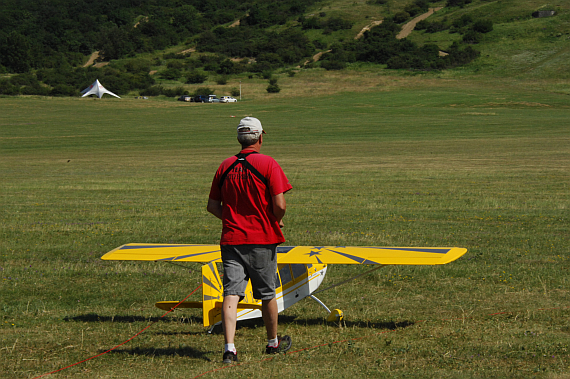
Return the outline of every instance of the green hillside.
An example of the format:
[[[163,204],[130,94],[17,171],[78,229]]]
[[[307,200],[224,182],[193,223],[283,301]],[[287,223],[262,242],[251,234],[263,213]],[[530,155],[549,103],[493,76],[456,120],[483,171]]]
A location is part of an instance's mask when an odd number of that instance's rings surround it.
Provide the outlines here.
[[[511,77],[528,80],[550,81],[569,78],[570,1],[562,1],[552,5],[530,0],[517,1],[455,0],[431,2],[424,0],[398,1],[394,0],[258,1],[239,2],[235,1],[117,1],[107,6],[60,0],[49,5],[33,0],[19,2],[7,1],[0,5],[0,95],[79,95],[79,91],[98,79],[108,88],[121,95],[164,95],[172,97],[185,93],[212,92],[237,95],[239,82],[247,80],[259,92],[265,91],[270,78],[277,93],[300,72],[323,76],[322,71],[340,71],[345,76],[361,76],[362,72],[401,76],[424,74],[447,78],[469,75],[480,78]],[[544,85],[552,90],[570,93],[567,84],[556,83]],[[551,17],[533,17],[539,10],[551,10],[555,12]],[[427,13],[431,8],[437,11],[418,23],[415,18]],[[344,90],[359,90],[350,86]]]

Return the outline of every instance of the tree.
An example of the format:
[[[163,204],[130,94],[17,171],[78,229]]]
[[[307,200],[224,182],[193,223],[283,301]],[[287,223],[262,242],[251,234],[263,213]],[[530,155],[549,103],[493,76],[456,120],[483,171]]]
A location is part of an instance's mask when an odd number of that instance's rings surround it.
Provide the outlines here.
[[[276,78],[273,78],[269,79],[269,85],[266,90],[267,90],[268,93],[279,93],[281,89],[280,88],[277,83],[277,79]]]
[[[321,67],[326,69],[327,71],[334,70],[341,70],[345,68],[346,67],[346,63],[338,60],[327,60],[322,62],[321,63]]]
[[[100,53],[106,60],[114,59],[118,59],[128,55],[134,51],[130,37],[126,30],[117,26],[101,31],[99,35],[98,48],[99,46]]]
[[[198,12],[193,6],[189,5],[182,5],[181,7],[177,7],[174,11],[172,20],[172,24],[178,28],[178,30],[186,30],[192,34],[198,33],[200,30],[200,22],[201,18]]]
[[[471,0],[447,0],[446,6],[449,7],[458,6],[462,8],[467,4],[471,3],[473,1]]]
[[[24,36],[14,31],[13,31],[4,38],[0,38],[0,64],[6,67],[10,72],[21,73],[27,72],[30,70],[32,63],[32,57],[29,40]]]
[[[194,70],[186,74],[186,83],[189,84],[199,84],[205,82],[208,78],[208,74],[200,72]]]
[[[225,61],[220,62],[218,69],[216,72],[221,75],[229,75],[233,73],[234,73],[234,64],[231,60],[227,59],[223,60]]]
[[[398,23],[402,23],[406,21],[410,18],[410,14],[409,13],[404,11],[400,11],[395,14],[393,18],[394,22],[400,24]]]
[[[179,69],[173,68],[168,68],[162,72],[160,74],[163,79],[172,80],[176,80],[180,78],[181,76],[181,72]]]
[[[493,29],[493,23],[491,20],[487,20],[479,19],[481,20],[476,20],[473,24],[472,28],[475,32],[482,33],[488,33],[492,31]]]

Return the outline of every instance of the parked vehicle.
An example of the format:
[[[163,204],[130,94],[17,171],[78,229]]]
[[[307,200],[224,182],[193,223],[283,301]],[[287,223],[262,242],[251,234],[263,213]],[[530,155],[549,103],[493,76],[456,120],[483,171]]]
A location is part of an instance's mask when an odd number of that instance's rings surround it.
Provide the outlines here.
[[[198,95],[194,97],[194,102],[207,103],[219,103],[220,101],[217,97],[216,95]]]
[[[191,96],[187,95],[183,95],[178,98],[178,101],[193,102],[194,100]]]
[[[205,103],[209,102],[209,96],[203,95],[198,95],[194,97],[194,102],[201,103]]]
[[[223,96],[220,98],[220,102],[223,103],[238,102],[236,101],[238,100],[231,96]]]

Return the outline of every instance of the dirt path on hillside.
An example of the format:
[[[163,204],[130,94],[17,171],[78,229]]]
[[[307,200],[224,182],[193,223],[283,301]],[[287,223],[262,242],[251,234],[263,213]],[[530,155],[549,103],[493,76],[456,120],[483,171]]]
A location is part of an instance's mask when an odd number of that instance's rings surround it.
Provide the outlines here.
[[[333,50],[328,50],[326,51],[320,52],[313,56],[313,62],[317,62],[321,57],[323,54],[331,52]]]
[[[187,55],[185,54],[196,52],[196,48],[189,48],[191,49],[187,49],[182,51],[176,54],[183,55]]]
[[[365,32],[370,30],[372,28],[379,25],[384,21],[382,20],[378,21],[374,21],[370,24],[364,27],[357,35],[354,39],[356,40],[361,38]]]
[[[421,15],[415,18],[403,26],[401,32],[395,37],[398,39],[402,39],[407,37],[414,29],[417,23],[421,21],[426,19],[434,13],[442,9],[444,7],[440,7],[436,8],[430,8],[428,12]]]
[[[99,58],[99,51],[93,52],[89,59],[87,63],[84,64],[83,68],[90,67],[95,61],[95,60]]]

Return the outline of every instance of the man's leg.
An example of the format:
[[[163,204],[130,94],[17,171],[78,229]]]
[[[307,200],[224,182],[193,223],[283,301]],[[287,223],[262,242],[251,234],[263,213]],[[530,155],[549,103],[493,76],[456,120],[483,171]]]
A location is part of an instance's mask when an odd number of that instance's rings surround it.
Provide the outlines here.
[[[276,298],[270,300],[262,301],[262,313],[264,322],[266,327],[268,343],[266,347],[266,354],[274,354],[283,353],[289,350],[292,345],[291,337],[287,335],[280,337],[277,336],[278,320],[278,308]]]
[[[224,332],[225,344],[234,344],[235,333],[236,329],[237,315],[237,306],[239,302],[239,296],[235,295],[230,295],[224,297],[222,308],[222,324]]]
[[[278,308],[276,298],[273,298],[269,300],[262,300],[262,315],[266,328],[268,341],[277,337],[278,319]]]

